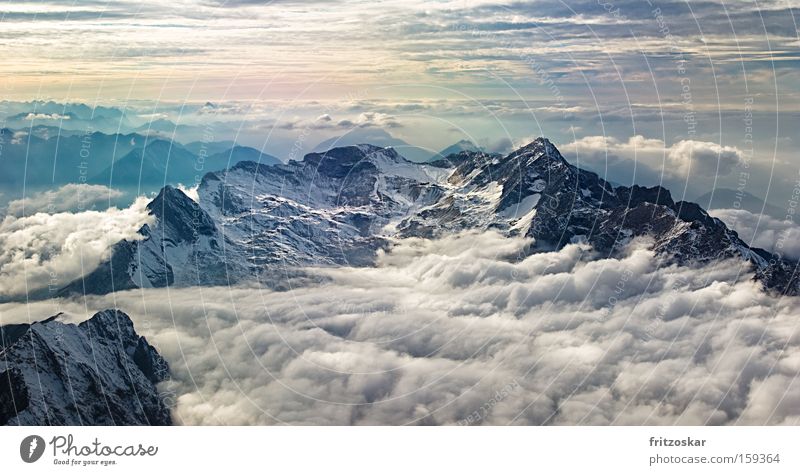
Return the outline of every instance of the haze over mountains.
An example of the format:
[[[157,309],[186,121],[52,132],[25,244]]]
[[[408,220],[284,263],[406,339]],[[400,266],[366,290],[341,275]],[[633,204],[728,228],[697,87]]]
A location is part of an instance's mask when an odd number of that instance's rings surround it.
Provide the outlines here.
[[[741,209],[759,215],[766,215],[776,219],[784,219],[787,214],[786,210],[765,201],[744,190],[735,190],[723,188],[719,188],[706,193],[696,198],[696,202],[707,209]]]
[[[249,147],[239,146],[232,142],[200,142],[190,143],[193,152],[176,142],[157,136],[147,136],[136,133],[111,135],[100,132],[85,134],[61,135],[57,129],[41,128],[22,130],[1,129],[0,134],[5,137],[0,164],[0,184],[9,196],[27,187],[37,188],[74,183],[100,184],[114,188],[138,188],[141,193],[156,192],[166,184],[192,184],[206,172],[223,169],[244,160],[272,164],[281,163],[277,158]]]
[[[296,150],[294,146],[281,147],[278,139],[265,142],[262,146],[281,150],[284,156],[278,157],[237,141],[246,138],[241,124],[214,122],[214,114],[219,110],[212,104],[186,107],[187,117],[211,118],[211,122],[176,123],[159,113],[147,113],[146,109],[129,109],[41,101],[25,102],[0,102],[0,116],[4,115],[0,135],[0,208],[15,200],[20,202],[38,194],[51,194],[55,188],[68,184],[104,185],[110,189],[106,201],[108,205],[125,206],[139,195],[155,195],[165,185],[194,187],[207,172],[223,170],[244,161],[273,165],[292,159],[301,159],[306,149],[321,152],[337,147],[367,143],[393,148],[409,160],[417,162],[434,161],[458,151],[479,149],[463,139],[439,153],[406,143],[371,123],[352,124],[344,135],[334,136],[313,147],[309,143]]]
[[[164,185],[195,185],[205,173],[225,169],[241,161],[251,161],[269,164],[300,158],[309,151],[322,152],[332,148],[365,143],[394,148],[409,160],[420,162],[436,160],[455,151],[478,149],[465,141],[458,142],[439,153],[410,144],[393,136],[373,123],[354,123],[341,135],[335,135],[315,146],[305,144],[297,151],[287,141],[276,136],[258,148],[242,145],[241,140],[255,143],[242,124],[215,122],[214,117],[218,107],[209,103],[202,106],[186,106],[180,109],[190,122],[178,123],[142,108],[126,109],[40,101],[26,102],[0,102],[0,115],[5,114],[0,131],[0,194],[0,203],[22,198],[24,189],[27,194],[70,183],[90,183],[124,190],[127,201],[139,194],[157,193]],[[277,157],[265,152],[264,147],[281,151],[285,156]]]

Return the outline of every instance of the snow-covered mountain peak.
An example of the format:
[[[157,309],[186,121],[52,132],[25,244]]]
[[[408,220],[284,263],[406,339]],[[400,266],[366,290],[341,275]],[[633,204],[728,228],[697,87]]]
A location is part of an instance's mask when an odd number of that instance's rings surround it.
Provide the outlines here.
[[[505,157],[504,161],[509,161],[514,160],[524,164],[530,164],[537,161],[545,161],[549,163],[560,165],[568,165],[567,162],[552,142],[544,137],[540,137],[532,142],[512,152]]]
[[[111,309],[100,312],[78,325],[62,323],[58,315],[45,320],[28,324],[5,325],[0,330],[0,425],[167,425],[171,423],[170,412],[160,397],[156,384],[168,378],[169,368],[166,362],[146,340],[137,334],[129,317],[121,311]]]
[[[167,184],[147,206],[149,213],[156,217],[161,227],[170,230],[169,237],[174,241],[179,242],[183,241],[192,242],[196,240],[199,235],[210,236],[214,234],[216,230],[215,223],[207,213],[193,200],[180,190]]]

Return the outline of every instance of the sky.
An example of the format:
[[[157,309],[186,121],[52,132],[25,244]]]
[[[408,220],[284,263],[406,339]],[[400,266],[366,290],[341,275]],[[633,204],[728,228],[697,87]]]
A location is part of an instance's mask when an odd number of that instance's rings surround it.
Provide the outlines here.
[[[239,123],[242,140],[284,158],[286,149],[299,140],[317,143],[357,127],[378,127],[405,141],[435,151],[465,137],[491,150],[505,151],[538,136],[550,137],[567,157],[620,183],[665,184],[692,199],[714,187],[740,187],[783,208],[799,174],[793,134],[799,128],[797,1],[617,1],[587,0],[511,2],[488,1],[243,1],[181,0],[174,2],[146,1],[5,2],[0,5],[0,47],[6,60],[0,65],[0,91],[6,100],[47,99],[134,108],[142,114],[161,114],[180,124],[208,120],[190,115],[187,105],[216,104],[214,119]],[[737,164],[699,177],[685,166],[677,176],[668,157],[682,141],[694,141],[723,150],[736,149]],[[636,143],[655,145],[643,151],[661,157],[641,159]]]

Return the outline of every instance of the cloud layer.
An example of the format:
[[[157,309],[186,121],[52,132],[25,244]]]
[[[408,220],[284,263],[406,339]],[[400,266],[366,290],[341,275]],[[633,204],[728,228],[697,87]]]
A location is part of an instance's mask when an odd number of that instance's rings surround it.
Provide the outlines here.
[[[756,214],[742,209],[717,209],[710,211],[710,214],[720,219],[737,232],[741,238],[751,246],[758,247],[780,255],[786,258],[794,260],[800,260],[800,227],[792,221],[780,220],[769,216]]]
[[[586,163],[596,169],[603,169],[610,163],[622,161],[628,168],[633,169],[634,164],[643,165],[653,171],[674,178],[687,178],[694,174],[710,177],[728,175],[742,159],[742,151],[735,147],[720,145],[716,143],[693,140],[682,140],[668,147],[661,139],[650,139],[638,135],[629,138],[625,143],[612,137],[594,136],[583,137],[564,147],[580,162]]]
[[[24,217],[6,216],[0,224],[0,298],[5,299],[25,296],[49,289],[55,292],[73,280],[91,271],[108,256],[112,246],[121,240],[138,238],[138,230],[151,219],[146,209],[147,199],[141,196],[127,209],[110,208],[105,211],[62,212],[51,214],[42,212]],[[48,199],[40,196],[34,199],[33,207]]]
[[[147,336],[170,361],[174,378],[161,389],[174,397],[176,419],[187,424],[800,424],[798,299],[773,297],[763,293],[740,262],[725,262],[702,269],[661,266],[643,242],[635,242],[620,259],[597,259],[589,249],[573,244],[558,252],[536,254],[521,260],[513,259],[530,242],[487,234],[466,234],[437,241],[401,240],[376,268],[312,270],[316,283],[286,282],[294,288],[280,293],[260,288],[203,288],[127,291],[111,296],[0,307],[7,322],[63,310],[80,320],[87,311],[116,305],[133,315],[138,331]]]
[[[49,190],[37,193],[27,198],[10,201],[7,207],[7,215],[16,217],[31,216],[41,212],[51,214],[65,212],[76,212],[91,209],[99,205],[106,204],[124,195],[118,190],[112,189],[102,185],[76,184],[68,184],[54,190]]]

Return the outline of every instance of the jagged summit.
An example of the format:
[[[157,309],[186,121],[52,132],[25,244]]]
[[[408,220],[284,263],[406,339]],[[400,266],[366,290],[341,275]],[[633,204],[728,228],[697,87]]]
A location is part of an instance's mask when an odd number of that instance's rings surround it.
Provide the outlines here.
[[[535,238],[532,251],[558,249],[577,240],[591,244],[597,252],[612,255],[637,236],[652,236],[654,250],[665,259],[689,265],[724,258],[736,258],[751,263],[764,284],[794,293],[798,284],[791,270],[794,264],[744,244],[735,233],[694,203],[674,201],[669,191],[661,187],[613,186],[594,173],[571,165],[548,139],[542,137],[504,156],[465,150],[444,160],[423,164],[406,161],[396,150],[369,145],[348,146],[306,155],[303,160],[271,165],[243,161],[226,170],[205,175],[198,190],[199,205],[173,187],[165,187],[148,208],[157,218],[154,225],[143,230],[144,240],[134,243],[120,243],[108,263],[69,290],[104,293],[110,291],[101,275],[114,275],[113,288],[177,285],[222,285],[254,279],[272,285],[278,278],[307,266],[372,265],[377,250],[388,248],[391,237],[438,237],[466,230],[493,230],[509,235]]]
[[[307,154],[301,163],[306,166],[316,167],[318,172],[327,176],[335,178],[342,178],[351,173],[369,170],[377,170],[382,163],[409,163],[392,148],[383,148],[366,144],[341,147],[324,152]]]
[[[547,139],[539,138],[534,141],[520,148],[505,156],[484,154],[480,152],[470,152],[467,158],[459,163],[449,181],[455,183],[466,180],[477,186],[483,186],[493,181],[504,183],[526,175],[534,178],[544,174],[549,175],[556,172],[569,173],[577,168],[571,167],[558,151]]]
[[[0,425],[171,425],[170,412],[161,399],[155,385],[166,379],[170,371],[167,363],[145,339],[137,334],[129,317],[121,311],[111,309],[102,311],[78,325],[61,323],[59,315],[31,324],[5,325],[0,330]],[[43,378],[47,378],[47,384],[42,384]]]
[[[175,232],[169,233],[180,241],[196,240],[199,235],[212,236],[216,230],[216,226],[208,214],[195,202],[179,189],[166,185],[159,193],[147,206],[148,212],[157,218],[162,227],[170,227]]]
[[[564,160],[560,153],[548,138],[538,137],[531,142],[519,148],[508,155],[508,159],[521,159],[530,158],[537,159],[541,157]]]

